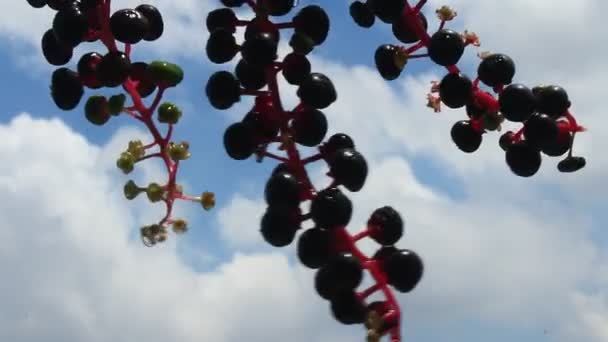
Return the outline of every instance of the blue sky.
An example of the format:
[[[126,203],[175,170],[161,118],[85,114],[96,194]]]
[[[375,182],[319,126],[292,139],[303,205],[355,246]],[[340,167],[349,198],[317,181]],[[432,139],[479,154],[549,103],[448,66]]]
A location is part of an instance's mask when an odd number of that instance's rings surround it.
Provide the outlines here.
[[[148,250],[134,238],[140,225],[152,223],[163,215],[163,208],[140,199],[130,202],[121,197],[122,185],[129,179],[114,167],[115,160],[131,138],[149,139],[146,131],[129,117],[118,117],[102,128],[87,123],[80,107],[68,113],[55,108],[47,91],[52,69],[44,64],[38,41],[52,20],[50,11],[30,9],[24,1],[3,0],[0,15],[0,59],[3,83],[0,131],[6,145],[0,152],[4,165],[0,167],[0,268],[5,275],[0,286],[0,340],[7,341],[153,341],[363,341],[362,327],[344,327],[333,321],[327,305],[313,293],[313,272],[303,269],[294,258],[294,246],[278,250],[263,243],[257,226],[264,209],[263,188],[274,162],[231,161],[222,148],[224,128],[247,113],[250,98],[223,113],[212,108],[204,96],[204,84],[214,70],[232,70],[233,64],[220,66],[209,63],[204,53],[206,13],[220,3],[214,0],[150,1],[164,12],[168,33],[157,42],[135,46],[134,56],[143,60],[168,59],[179,63],[187,73],[184,82],[164,98],[180,105],[185,113],[173,136],[190,142],[193,158],[180,166],[180,179],[192,195],[207,190],[217,193],[217,207],[210,213],[193,204],[180,204],[176,213],[189,220],[192,229],[183,237],[171,236],[169,243]],[[379,44],[396,42],[386,24],[377,24],[370,31],[356,27],[348,15],[349,1],[300,1],[300,5],[321,4],[333,20],[328,40],[310,56],[314,70],[326,73],[334,82],[340,99],[326,111],[331,132],[350,133],[370,164],[370,174],[364,190],[351,196],[356,209],[351,228],[355,232],[377,206],[393,205],[406,219],[406,235],[399,245],[419,251],[427,266],[424,279],[414,293],[398,296],[402,307],[405,342],[463,341],[608,341],[608,244],[606,202],[608,159],[605,152],[608,127],[602,105],[608,74],[604,30],[599,26],[608,4],[600,0],[585,0],[571,3],[548,1],[429,1],[425,14],[432,19],[434,9],[447,3],[459,12],[450,28],[475,31],[481,37],[481,50],[511,54],[517,65],[516,80],[527,84],[558,83],[569,91],[577,117],[590,131],[577,137],[576,152],[587,157],[589,167],[574,175],[558,174],[555,159],[544,159],[541,171],[531,179],[520,179],[509,173],[495,133],[486,135],[480,152],[465,156],[451,143],[448,129],[465,115],[460,109],[435,114],[424,106],[430,81],[440,79],[445,71],[422,60],[411,61],[401,78],[391,83],[381,79],[373,68],[373,53]],[[141,184],[165,179],[161,165],[147,161],[133,175]],[[470,75],[475,73],[476,49],[468,49],[461,66]],[[295,104],[294,88],[283,86],[283,98],[287,104]],[[317,184],[324,184],[322,166],[309,169]],[[140,0],[114,0],[115,8],[138,5]],[[364,241],[362,248],[372,254],[375,246]],[[89,45],[79,52],[93,51]]]

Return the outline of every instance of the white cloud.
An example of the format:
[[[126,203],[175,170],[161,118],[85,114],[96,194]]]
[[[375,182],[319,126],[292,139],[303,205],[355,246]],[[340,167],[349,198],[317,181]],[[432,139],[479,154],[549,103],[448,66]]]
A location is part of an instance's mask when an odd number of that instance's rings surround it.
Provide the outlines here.
[[[189,268],[177,257],[175,239],[160,248],[148,249],[129,237],[139,223],[127,203],[116,190],[123,180],[118,181],[113,166],[105,158],[116,145],[113,141],[103,147],[93,146],[58,120],[36,120],[22,113],[6,125],[0,126],[3,142],[0,158],[5,161],[0,168],[0,202],[1,228],[0,267],[5,275],[0,285],[0,339],[4,341],[130,341],[134,340],[161,341],[201,341],[281,340],[288,335],[294,341],[323,341],[329,335],[333,341],[350,341],[354,336],[347,330],[339,330],[328,318],[326,304],[313,298],[311,278],[307,271],[289,265],[286,257],[276,253],[235,255],[210,272],[198,273]],[[319,311],[324,311],[324,317],[318,318]]]

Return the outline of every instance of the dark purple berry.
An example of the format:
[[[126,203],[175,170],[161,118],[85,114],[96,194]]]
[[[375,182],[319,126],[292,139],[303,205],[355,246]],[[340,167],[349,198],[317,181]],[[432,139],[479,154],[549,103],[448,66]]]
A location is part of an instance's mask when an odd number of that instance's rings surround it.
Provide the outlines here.
[[[225,149],[227,153],[232,159],[239,160],[244,160],[250,157],[254,152],[256,148],[256,145],[254,137],[254,130],[249,124],[241,122],[237,122],[228,127],[224,134],[223,140]]]
[[[501,112],[507,120],[515,122],[522,122],[528,119],[535,111],[537,107],[537,103],[536,98],[530,89],[521,84],[511,84],[505,88],[499,97],[499,104]]]
[[[319,45],[323,43],[327,37],[330,26],[329,18],[324,10],[320,6],[314,5],[309,5],[300,10],[293,19],[293,21],[295,28],[295,32],[303,34],[310,38],[314,43],[315,45]]]
[[[143,38],[146,41],[154,41],[160,38],[164,31],[164,21],[162,16],[159,10],[154,6],[147,4],[142,4],[135,8],[135,10],[142,14],[148,21],[149,25],[148,29],[146,33]]]
[[[585,167],[586,165],[586,159],[583,157],[577,157],[571,156],[559,162],[557,167],[559,172],[566,173],[570,173],[575,172]]]
[[[410,250],[403,249],[389,257],[385,265],[386,269],[385,270],[389,280],[389,283],[397,290],[404,293],[410,292],[415,288],[422,278],[424,270],[423,263],[420,257],[414,252]]]
[[[115,12],[111,17],[110,24],[113,35],[119,41],[126,44],[135,44],[141,41],[148,32],[150,28],[150,23],[144,15],[138,11],[133,9],[123,9]]]
[[[350,5],[349,9],[349,13],[354,22],[359,26],[364,28],[368,28],[374,25],[375,19],[375,15],[371,10],[366,4],[359,1],[355,1]]]
[[[357,151],[353,149],[340,149],[333,153],[329,163],[331,175],[337,182],[353,192],[359,191],[363,186],[367,177],[368,171],[368,166],[364,157]]]
[[[288,14],[295,5],[295,0],[263,0],[260,4],[267,10],[270,15],[275,16],[282,16]]]
[[[331,242],[332,240],[330,232],[326,230],[318,228],[312,228],[305,231],[299,238],[297,246],[297,254],[300,262],[308,268],[315,269],[322,267],[327,263],[331,255]]]
[[[396,210],[389,206],[385,206],[377,209],[373,212],[367,223],[370,233],[370,237],[380,244],[386,246],[395,244],[401,237],[403,235],[404,225],[403,221],[400,215]]]
[[[53,31],[58,41],[70,47],[75,47],[83,41],[84,37],[88,30],[88,20],[84,13],[76,3],[64,8],[57,12],[53,21]]]
[[[338,188],[331,188],[319,192],[316,197],[312,200],[311,207],[311,215],[313,220],[318,227],[326,229],[331,229],[347,225],[352,216],[352,203]]]
[[[339,322],[346,325],[361,324],[365,321],[366,315],[366,308],[353,291],[345,291],[332,298],[330,306],[334,318]]]
[[[502,54],[492,54],[483,59],[478,68],[478,77],[483,83],[491,87],[510,84],[515,73],[515,65],[513,61],[509,56]]]
[[[464,53],[465,45],[459,33],[449,29],[443,29],[434,33],[428,46],[428,54],[432,61],[441,66],[450,66],[456,64]]]
[[[71,46],[62,43],[58,41],[52,29],[49,29],[43,36],[41,41],[42,49],[43,54],[48,63],[55,66],[59,66],[67,64],[71,59],[73,55],[73,50]]]
[[[262,88],[267,84],[266,80],[266,76],[264,67],[255,65],[249,63],[242,58],[238,63],[235,69],[235,74],[243,88],[250,90],[258,90]]]
[[[103,57],[102,55],[96,52],[91,52],[82,56],[78,63],[77,68],[78,73],[81,80],[84,85],[92,89],[97,89],[101,87],[101,83],[98,79],[96,70]]]
[[[468,153],[472,153],[476,151],[480,146],[482,141],[482,134],[472,127],[470,121],[463,120],[455,123],[451,130],[451,137],[453,141],[461,151]]]
[[[210,77],[206,86],[206,94],[213,107],[222,110],[230,108],[236,102],[240,101],[240,89],[239,82],[232,73],[225,71],[220,71],[215,73]]]
[[[460,108],[466,105],[471,100],[473,87],[473,83],[466,75],[459,73],[448,73],[442,80],[439,86],[439,93],[441,100],[447,107],[454,108]]]
[[[571,104],[569,100],[567,92],[562,87],[555,85],[548,85],[550,86],[536,87],[532,90],[537,99],[538,103],[538,110],[542,113],[546,114],[554,118],[556,118],[566,113]]]
[[[368,0],[367,4],[373,11],[379,19],[386,23],[391,23],[400,18],[403,12],[405,3],[404,0]]]
[[[513,173],[521,177],[530,177],[537,173],[541,165],[542,159],[539,150],[524,141],[520,141],[511,145],[507,150],[505,158],[507,164]]]
[[[297,143],[305,146],[312,147],[320,144],[323,140],[327,132],[328,126],[327,120],[325,116],[321,111],[311,108],[300,111],[291,123],[291,127],[294,133],[294,138]]]
[[[392,24],[392,31],[396,38],[402,42],[408,44],[415,43],[419,41],[420,39],[415,32],[411,29],[406,20],[395,20]],[[418,16],[419,16],[420,23],[424,29],[425,32],[428,28],[428,23],[426,18],[423,13],[420,12]]]
[[[117,87],[126,81],[131,71],[131,64],[128,57],[125,53],[118,51],[111,51],[106,54],[99,63],[96,68],[97,78],[102,85],[106,87]]]
[[[298,180],[293,174],[284,172],[286,173],[279,173],[272,175],[266,184],[265,193],[264,191],[266,203],[270,206],[282,204],[293,207],[298,206],[300,202],[300,186]]]
[[[233,10],[229,8],[219,8],[221,9],[216,9],[208,13],[206,20],[206,26],[210,34],[211,33],[218,29],[223,29],[231,33],[236,33],[236,24],[238,20]]]
[[[61,109],[67,111],[74,109],[79,103],[84,93],[84,88],[79,78],[77,73],[67,68],[60,68],[53,71],[51,82],[51,95],[55,104]]]
[[[273,62],[278,57],[277,54],[278,45],[274,40],[274,36],[270,33],[262,32],[252,37],[244,42],[241,47],[241,54],[244,60],[245,60],[250,64],[263,67]]]
[[[393,80],[399,77],[407,61],[407,57],[403,54],[398,46],[389,44],[385,44],[378,47],[375,53],[374,58],[376,67],[382,77],[386,80]]]
[[[524,124],[524,136],[526,141],[531,145],[540,149],[551,144],[557,139],[559,132],[557,125],[554,119],[553,119],[546,114],[536,113],[531,116]]]
[[[303,104],[319,109],[324,109],[337,100],[337,93],[331,80],[323,74],[319,73],[311,73],[302,81],[297,91],[297,95]]]
[[[206,52],[210,61],[217,64],[222,64],[232,60],[239,50],[239,47],[233,34],[225,29],[219,28],[210,33],[206,46]]]
[[[344,253],[333,256],[328,263],[318,270],[315,277],[315,287],[319,295],[323,298],[329,300],[336,298],[342,293],[356,289],[362,281],[363,273],[360,262],[351,254],[347,253]]]
[[[289,53],[283,60],[283,64],[282,73],[287,82],[293,85],[300,85],[307,75],[309,75],[311,71],[311,65],[306,56],[300,54],[294,53]]]
[[[300,222],[297,209],[284,205],[278,205],[269,207],[268,207],[261,221],[261,227],[260,231],[265,241],[275,247],[283,247],[289,245],[294,239],[297,231],[300,227]]]

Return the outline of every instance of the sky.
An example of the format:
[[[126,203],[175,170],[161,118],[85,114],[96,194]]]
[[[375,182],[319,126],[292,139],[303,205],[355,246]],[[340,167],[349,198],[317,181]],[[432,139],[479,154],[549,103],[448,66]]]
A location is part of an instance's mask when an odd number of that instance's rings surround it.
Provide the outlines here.
[[[278,250],[266,244],[259,233],[259,220],[264,211],[263,187],[275,162],[233,161],[225,153],[221,140],[226,127],[244,116],[252,101],[247,98],[226,112],[213,109],[204,95],[204,85],[213,71],[233,69],[234,64],[216,65],[209,62],[203,49],[208,35],[203,24],[207,13],[220,6],[217,0],[147,1],[162,9],[167,31],[159,41],[134,46],[134,57],[141,60],[166,59],[180,64],[186,72],[183,84],[167,92],[166,100],[178,103],[185,113],[173,136],[190,142],[192,158],[180,166],[179,178],[188,193],[216,192],[218,206],[209,213],[190,203],[179,203],[175,214],[190,221],[190,232],[153,248],[145,248],[138,239],[139,227],[162,218],[164,207],[148,203],[143,196],[129,203],[122,195],[123,184],[133,177],[139,184],[166,179],[161,164],[145,161],[129,178],[116,169],[115,161],[130,139],[149,140],[149,133],[130,117],[118,117],[102,128],[87,123],[81,106],[67,113],[54,108],[48,89],[53,68],[45,64],[38,42],[53,20],[49,9],[35,10],[21,0],[0,0],[0,62],[2,66],[0,176],[0,340],[17,342],[144,341],[152,342],[237,341],[350,342],[364,340],[362,326],[342,326],[333,320],[327,303],[314,293],[314,271],[303,268],[295,257],[295,244]],[[441,78],[446,71],[425,60],[411,61],[398,81],[383,81],[373,66],[373,53],[380,44],[396,42],[388,26],[380,23],[368,30],[357,27],[348,16],[349,0],[316,1],[300,0],[300,6],[319,3],[329,13],[332,25],[328,40],[311,54],[312,70],[328,74],[338,90],[338,100],[326,110],[330,133],[343,132],[351,135],[370,165],[370,173],[363,191],[349,195],[355,205],[350,231],[358,232],[374,209],[388,204],[400,211],[406,223],[406,234],[397,246],[415,250],[425,261],[425,275],[413,293],[397,295],[403,311],[402,328],[405,342],[467,341],[608,342],[608,241],[606,204],[608,120],[603,107],[608,79],[608,35],[602,26],[608,2],[600,0],[565,1],[430,0],[424,10],[432,28],[437,26],[433,10],[447,3],[459,13],[448,28],[477,32],[482,47],[468,48],[461,65],[466,74],[475,75],[478,51],[505,52],[516,61],[515,81],[527,84],[561,84],[569,93],[574,114],[589,131],[576,137],[575,153],[587,157],[588,167],[575,174],[559,174],[555,168],[559,159],[544,158],[540,172],[532,178],[519,178],[510,173],[498,144],[499,134],[486,134],[480,151],[470,155],[460,152],[450,140],[449,129],[465,116],[462,109],[434,113],[424,106],[430,82]],[[282,97],[289,106],[297,103],[294,88],[282,83]],[[323,165],[309,169],[316,184],[325,185]],[[114,0],[114,9],[137,6],[141,0]],[[76,55],[101,49],[97,45],[80,46]],[[363,241],[362,250],[372,254],[377,246]],[[243,19],[252,15],[242,9]]]

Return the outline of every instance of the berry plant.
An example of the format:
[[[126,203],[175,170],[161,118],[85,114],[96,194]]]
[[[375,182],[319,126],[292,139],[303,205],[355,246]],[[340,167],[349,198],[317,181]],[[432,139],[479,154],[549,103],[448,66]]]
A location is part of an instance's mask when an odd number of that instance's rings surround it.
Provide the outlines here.
[[[374,56],[376,67],[381,76],[388,81],[397,79],[410,59],[428,58],[436,64],[445,67],[448,72],[441,81],[432,82],[431,93],[427,95],[428,106],[440,113],[442,104],[450,108],[465,108],[468,119],[456,122],[451,129],[451,138],[458,148],[467,153],[473,153],[481,146],[483,134],[489,131],[501,131],[501,124],[506,120],[523,124],[517,132],[507,131],[500,136],[499,145],[505,152],[506,163],[514,174],[523,177],[533,176],[540,168],[542,159],[541,153],[553,157],[568,155],[556,166],[560,172],[576,172],[586,165],[586,158],[571,155],[575,134],[584,130],[570,111],[571,102],[565,89],[557,85],[540,85],[530,88],[520,83],[512,83],[516,68],[513,60],[507,54],[486,52],[479,55],[482,60],[477,68],[477,77],[473,80],[464,74],[456,65],[462,56],[467,45],[479,46],[479,38],[472,32],[459,33],[445,27],[446,22],[454,19],[457,13],[451,7],[443,6],[435,11],[440,21],[438,30],[429,35],[427,18],[421,11],[427,1],[419,0],[413,8],[407,0],[367,0],[366,2],[356,1],[350,4],[350,15],[356,24],[365,28],[371,27],[377,18],[390,25],[397,40],[410,46],[385,44],[378,47]],[[496,95],[482,89],[481,84],[490,88]],[[424,48],[427,53],[415,53]]]
[[[231,124],[224,133],[224,145],[227,153],[232,159],[243,160],[255,156],[260,163],[267,157],[279,162],[266,183],[264,197],[268,206],[262,218],[260,231],[266,242],[277,247],[287,246],[295,240],[297,231],[303,230],[297,241],[297,255],[303,265],[316,270],[315,287],[318,295],[329,301],[331,310],[336,320],[344,324],[365,324],[369,341],[376,341],[388,334],[393,342],[400,341],[400,308],[391,289],[406,293],[412,291],[423,277],[422,259],[413,251],[394,247],[403,234],[404,224],[400,214],[390,206],[380,207],[372,213],[364,230],[352,236],[347,230],[354,207],[344,191],[358,192],[363,188],[368,172],[368,164],[348,134],[338,133],[325,140],[328,127],[326,116],[322,111],[337,100],[337,92],[328,76],[313,71],[307,55],[326,40],[330,26],[329,18],[321,6],[311,5],[301,8],[290,22],[274,23],[270,19],[288,14],[295,5],[294,0],[221,0],[225,7],[210,11],[205,23],[210,34],[206,47],[207,57],[216,64],[224,64],[241,54],[233,72],[219,71],[211,75],[205,89],[209,101],[215,109],[226,110],[246,96],[254,96],[253,106],[241,121]],[[326,188],[316,189],[304,167],[318,161],[325,161],[331,182]],[[279,74],[290,84],[297,87],[298,104],[291,110],[284,109],[277,84]],[[292,51],[280,60],[277,51],[282,29],[293,30],[289,43]],[[372,257],[366,256],[357,246],[358,241],[369,237],[381,246]],[[247,4],[256,13],[252,20],[239,20],[232,8]],[[364,271],[368,271],[375,282],[371,287],[359,291]],[[313,155],[302,157],[297,145],[318,149]],[[235,36],[237,27],[245,27],[244,42],[238,46]],[[377,292],[382,294],[385,300],[370,301],[368,297]],[[303,228],[302,223],[312,220],[313,228]],[[268,150],[273,144],[278,152]]]
[[[328,302],[335,319],[344,324],[365,324],[368,341],[378,341],[386,335],[394,342],[401,341],[401,311],[394,292],[410,293],[422,279],[424,268],[421,258],[414,251],[395,247],[404,233],[404,221],[398,211],[387,205],[374,209],[362,231],[352,235],[347,228],[353,215],[353,205],[346,192],[360,192],[368,177],[368,164],[349,135],[340,132],[327,138],[328,122],[323,111],[337,100],[338,93],[329,77],[313,70],[308,55],[325,41],[330,30],[330,18],[319,5],[310,5],[300,8],[290,22],[275,23],[272,19],[289,14],[296,6],[296,0],[219,0],[223,6],[206,14],[206,27],[210,34],[206,46],[206,55],[214,64],[225,64],[240,56],[233,71],[217,71],[210,76],[204,91],[212,107],[226,111],[246,96],[253,97],[252,105],[241,121],[232,124],[224,131],[223,144],[228,156],[238,161],[255,157],[258,163],[270,158],[278,162],[265,185],[264,196],[267,207],[260,223],[260,232],[265,241],[276,247],[285,247],[296,241],[297,257],[303,265],[316,271],[314,282],[317,294]],[[133,9],[111,10],[111,0],[25,0],[34,8],[48,7],[55,11],[52,27],[44,33],[41,42],[43,55],[48,63],[57,67],[51,78],[51,98],[59,109],[72,112],[81,103],[86,89],[116,91],[110,97],[94,93],[84,103],[85,118],[99,127],[114,117],[128,116],[142,123],[150,132],[151,142],[132,140],[115,164],[125,174],[131,173],[137,163],[150,159],[162,159],[168,174],[167,181],[140,187],[131,179],[124,186],[124,196],[131,201],[144,191],[151,202],[165,202],[166,213],[158,222],[140,229],[142,240],[148,247],[167,240],[169,225],[176,234],[187,231],[187,221],[172,216],[175,200],[198,202],[208,211],[215,205],[214,193],[206,192],[197,197],[185,195],[177,179],[180,162],[190,158],[189,143],[173,141],[174,126],[183,114],[176,104],[163,101],[164,92],[180,84],[185,74],[179,65],[166,61],[133,61],[132,45],[158,40],[164,32],[163,16],[155,6],[143,4]],[[470,32],[458,33],[444,26],[457,15],[453,9],[443,5],[436,13],[441,22],[436,32],[428,34],[428,21],[421,11],[427,1],[420,0],[412,7],[407,0],[366,0],[350,4],[350,16],[361,27],[371,27],[377,18],[391,25],[396,38],[408,47],[385,43],[376,50],[374,60],[380,75],[388,81],[397,79],[410,59],[428,58],[448,71],[441,81],[433,82],[427,105],[439,113],[442,105],[452,108],[465,108],[469,119],[455,122],[450,136],[460,150],[471,154],[480,148],[483,135],[489,131],[500,131],[504,120],[523,124],[520,130],[504,132],[498,141],[509,167],[517,176],[530,177],[539,171],[543,154],[555,157],[567,155],[557,166],[560,172],[574,172],[586,166],[585,158],[572,155],[575,134],[584,131],[570,111],[571,104],[566,91],[558,85],[541,85],[530,88],[513,81],[516,66],[510,57],[501,53],[483,53],[474,81],[456,66],[468,45],[479,46],[478,36]],[[291,110],[284,108],[279,90],[279,76],[297,89],[298,104]],[[305,167],[322,161],[327,165],[328,187],[315,187]],[[68,66],[78,45],[99,42],[106,52],[91,51],[82,55],[71,70]],[[380,245],[374,255],[366,256],[356,244],[368,237]],[[281,34],[290,29],[289,52],[280,59],[278,51]],[[248,6],[256,15],[250,20],[238,19],[234,8]],[[369,288],[361,288],[365,271],[374,282]],[[239,45],[235,36],[238,28],[244,28],[244,41]],[[301,147],[313,149],[310,156],[302,156]],[[378,293],[382,300],[370,299]],[[167,127],[162,135],[159,124]],[[425,47],[427,53],[416,53]]]
[[[33,8],[41,8],[47,6],[55,11],[52,27],[44,33],[41,42],[43,55],[49,64],[59,67],[51,74],[51,96],[57,107],[65,111],[72,111],[80,104],[86,88],[93,90],[102,88],[115,89],[122,86],[122,91],[118,91],[111,97],[96,94],[89,97],[84,106],[85,117],[91,124],[99,126],[104,125],[114,116],[127,115],[144,124],[152,136],[152,141],[147,143],[137,140],[130,141],[126,150],[121,153],[116,163],[118,168],[126,174],[131,173],[137,163],[154,158],[162,159],[169,177],[163,184],[151,183],[141,188],[131,179],[124,185],[124,196],[131,201],[144,191],[151,202],[165,202],[166,214],[159,222],[141,228],[141,238],[145,245],[151,246],[167,239],[169,224],[176,234],[187,232],[187,220],[172,217],[174,202],[179,199],[201,203],[205,210],[211,209],[215,204],[214,193],[205,192],[199,197],[188,196],[183,193],[183,187],[176,182],[180,162],[190,158],[189,145],[186,141],[178,142],[172,141],[174,128],[183,113],[176,104],[162,101],[163,95],[167,89],[177,86],[183,79],[183,71],[178,65],[165,61],[132,61],[132,46],[143,41],[154,41],[162,36],[164,29],[163,18],[158,9],[151,5],[143,4],[133,9],[129,8],[111,12],[111,0],[26,0]],[[80,57],[74,70],[64,66],[73,59],[73,52],[76,47],[87,42],[101,42],[108,52],[88,52]],[[157,122],[167,126],[166,133],[162,134],[154,119],[155,113]],[[147,106],[143,100],[155,93],[152,102]]]

